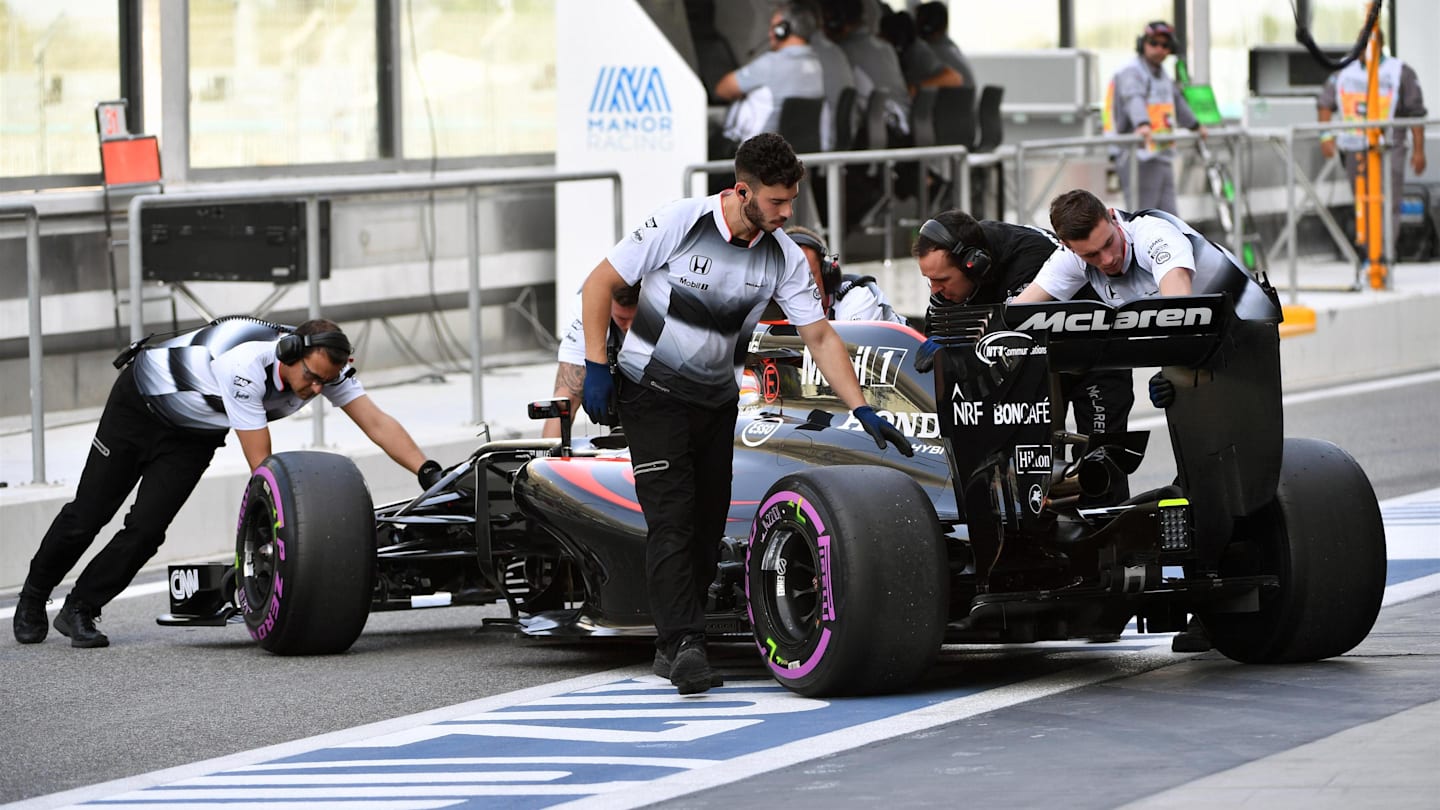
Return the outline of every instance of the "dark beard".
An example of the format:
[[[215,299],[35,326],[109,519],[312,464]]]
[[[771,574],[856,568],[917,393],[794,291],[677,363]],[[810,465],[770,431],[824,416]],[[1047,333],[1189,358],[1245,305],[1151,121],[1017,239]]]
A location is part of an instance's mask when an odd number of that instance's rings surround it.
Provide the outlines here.
[[[756,200],[749,200],[744,205],[742,209],[742,213],[747,221],[757,229],[764,230],[765,220]]]

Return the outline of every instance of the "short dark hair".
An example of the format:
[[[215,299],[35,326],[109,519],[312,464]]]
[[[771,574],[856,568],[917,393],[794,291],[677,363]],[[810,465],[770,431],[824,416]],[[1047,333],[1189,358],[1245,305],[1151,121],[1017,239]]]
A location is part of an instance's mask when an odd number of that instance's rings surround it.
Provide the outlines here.
[[[779,13],[782,19],[789,23],[792,35],[808,42],[812,39],[819,27],[819,15],[814,7],[806,0],[785,0],[776,4],[775,8],[772,14]]]
[[[932,218],[945,227],[960,245],[980,248],[990,254],[991,248],[988,238],[977,220],[971,215],[961,209],[950,209],[936,214]],[[912,253],[916,259],[922,258],[932,252],[938,250],[947,251],[947,261],[953,266],[965,272],[951,246],[944,245],[924,235],[919,235],[912,248]]]
[[[924,2],[916,6],[914,13],[916,26],[921,37],[927,37],[937,33],[945,33],[948,28],[948,10],[943,2]]]
[[[805,175],[804,163],[799,160],[790,144],[777,133],[761,133],[746,140],[738,148],[734,161],[736,179],[742,182],[765,186],[777,185],[789,187],[798,184]]]
[[[1099,223],[1105,220],[1109,215],[1107,207],[1094,195],[1085,189],[1074,189],[1053,198],[1050,208],[1050,219],[1052,228],[1059,238],[1069,241],[1086,239]]]
[[[632,307],[637,306],[640,292],[641,284],[638,280],[635,284],[617,288],[612,293],[612,299],[614,303],[624,307]]]
[[[329,359],[338,366],[343,366],[347,364],[353,351],[353,347],[341,328],[334,322],[327,319],[312,319],[304,322],[296,327],[294,334],[301,336],[314,335],[325,333],[336,333],[340,336],[338,340],[329,340],[325,344],[314,346],[306,352],[307,355],[315,351],[324,351]]]

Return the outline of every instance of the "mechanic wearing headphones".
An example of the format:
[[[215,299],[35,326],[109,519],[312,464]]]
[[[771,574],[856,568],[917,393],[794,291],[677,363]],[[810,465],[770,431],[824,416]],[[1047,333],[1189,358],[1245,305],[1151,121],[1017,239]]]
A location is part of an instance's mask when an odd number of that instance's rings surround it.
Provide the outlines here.
[[[1129,202],[1137,209],[1157,209],[1178,214],[1173,163],[1175,150],[1173,144],[1157,145],[1152,139],[1152,135],[1172,133],[1177,124],[1205,135],[1205,128],[1199,124],[1179,88],[1163,69],[1164,60],[1177,49],[1172,27],[1164,21],[1155,21],[1148,24],[1136,42],[1137,58],[1117,71],[1107,88],[1103,119],[1104,131],[1108,134],[1138,134],[1144,137],[1144,148],[1137,152],[1138,187],[1132,197],[1128,190],[1130,172],[1125,150],[1112,149],[1111,155],[1121,185]]]
[[[440,464],[427,460],[407,431],[368,397],[350,365],[351,344],[336,324],[327,320],[308,320],[293,331],[248,318],[223,319],[150,348],[137,343],[115,360],[122,369],[104,408],[73,500],[60,509],[34,556],[13,617],[15,638],[22,643],[40,643],[47,635],[46,601],[139,482],[139,491],[121,529],[84,569],[53,623],[74,647],[105,647],[109,639],[94,626],[104,606],[125,588],[164,541],[166,531],[233,427],[252,471],[272,453],[267,422],[295,413],[319,394],[344,411],[371,440],[427,487],[440,478]]]
[[[950,209],[923,223],[912,251],[932,291],[927,314],[927,331],[936,314],[951,306],[1004,304],[1022,293],[1056,254],[1067,252],[1053,234],[1039,228],[989,220],[977,221],[965,211]],[[1129,371],[1099,370],[1080,375],[1064,373],[1061,377],[1062,396],[1073,407],[1078,433],[1125,432],[1134,397],[1132,376]],[[922,345],[914,363],[918,371],[929,371],[933,366],[933,356],[938,344],[928,338]],[[1121,486],[1117,495],[1122,499],[1128,495],[1128,488]],[[1093,293],[1079,297],[1096,298]]]
[[[882,449],[887,442],[908,457],[914,453],[909,441],[866,403],[846,347],[824,317],[804,253],[781,228],[791,215],[805,169],[787,142],[775,133],[763,133],[741,144],[735,158],[735,188],[713,196],[679,200],[661,208],[611,250],[582,285],[587,369],[582,403],[593,420],[603,415],[618,384],[619,417],[626,429],[637,494],[647,525],[646,580],[657,635],[654,673],[670,679],[681,695],[702,692],[721,682],[709,665],[705,644],[705,593],[715,577],[719,545],[730,505],[733,450],[744,349],[768,300],[777,300],[833,390]],[[643,280],[637,314],[619,354],[619,374],[611,375],[605,351],[609,301],[615,290]]]
[[[713,89],[716,96],[732,103],[726,117],[723,133],[729,144],[720,154],[711,154],[712,160],[732,156],[736,145],[761,132],[779,132],[782,106],[790,97],[825,100],[825,85],[821,62],[808,42],[820,25],[816,15],[808,6],[787,2],[779,5],[772,14],[768,33],[770,50],[721,78]],[[822,110],[819,135],[834,128],[828,103]]]
[[[828,319],[834,321],[879,320],[905,324],[907,319],[895,311],[873,277],[842,273],[838,257],[830,253],[827,246],[818,234],[802,226],[792,226],[785,231],[802,250],[805,255],[816,285],[822,291],[821,303]]]

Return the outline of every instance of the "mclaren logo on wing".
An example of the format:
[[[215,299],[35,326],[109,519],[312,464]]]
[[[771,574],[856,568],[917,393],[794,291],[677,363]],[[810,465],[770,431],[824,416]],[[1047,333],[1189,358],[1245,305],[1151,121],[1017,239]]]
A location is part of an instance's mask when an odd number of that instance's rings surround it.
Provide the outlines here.
[[[1055,333],[1070,332],[1128,331],[1156,328],[1178,328],[1210,325],[1214,318],[1214,310],[1207,307],[1173,307],[1169,308],[1113,311],[1102,307],[1082,312],[1055,311],[1033,314],[1017,327],[1017,331],[1028,332],[1050,331]]]

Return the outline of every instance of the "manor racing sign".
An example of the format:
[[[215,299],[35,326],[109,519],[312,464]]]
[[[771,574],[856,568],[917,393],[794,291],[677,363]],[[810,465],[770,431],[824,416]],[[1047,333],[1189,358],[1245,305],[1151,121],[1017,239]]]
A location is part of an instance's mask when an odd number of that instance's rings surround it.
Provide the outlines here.
[[[600,67],[592,92],[585,120],[586,144],[589,149],[607,151],[667,151],[673,148],[673,109],[661,70],[656,66],[611,66]]]

